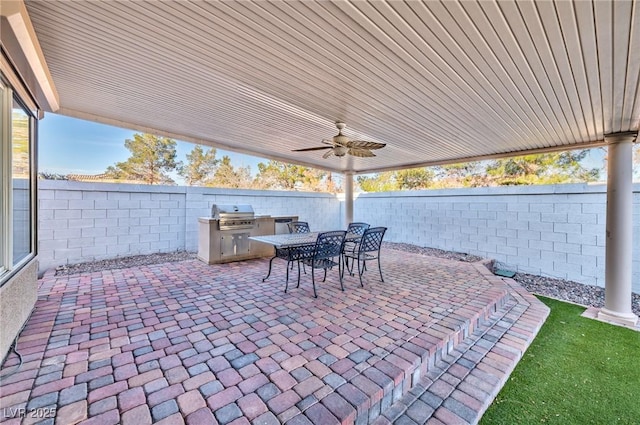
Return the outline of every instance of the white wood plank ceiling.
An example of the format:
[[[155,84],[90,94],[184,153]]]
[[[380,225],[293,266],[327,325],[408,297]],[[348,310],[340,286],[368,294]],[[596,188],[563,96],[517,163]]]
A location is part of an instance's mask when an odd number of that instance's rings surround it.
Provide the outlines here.
[[[59,95],[62,114],[173,136],[179,139],[336,171],[359,173],[554,148],[573,148],[602,142],[605,134],[638,130],[640,116],[640,11],[637,1],[371,1],[193,1],[26,1],[26,5]],[[388,144],[373,158],[322,158],[323,151],[294,152],[290,150],[318,146],[321,140],[336,135],[335,121],[346,122],[346,136]]]

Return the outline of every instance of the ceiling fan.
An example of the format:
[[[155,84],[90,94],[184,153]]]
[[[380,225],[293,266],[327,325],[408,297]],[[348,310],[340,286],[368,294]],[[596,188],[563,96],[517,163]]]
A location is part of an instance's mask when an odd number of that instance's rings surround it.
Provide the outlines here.
[[[331,139],[325,139],[321,142],[329,146],[324,146],[291,150],[297,152],[321,150],[329,150],[322,155],[325,159],[333,155],[341,158],[347,154],[358,157],[372,157],[376,156],[371,150],[381,149],[386,146],[386,144],[374,142],[350,140],[348,137],[343,135],[342,131],[347,125],[341,122],[337,122],[336,126],[340,132]]]

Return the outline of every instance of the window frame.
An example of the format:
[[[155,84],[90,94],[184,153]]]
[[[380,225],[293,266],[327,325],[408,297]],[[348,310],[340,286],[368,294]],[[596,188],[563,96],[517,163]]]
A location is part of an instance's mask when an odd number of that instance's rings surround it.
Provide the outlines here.
[[[5,81],[2,74],[0,74],[0,122],[2,123],[0,137],[0,170],[1,174],[0,183],[0,234],[5,235],[0,242],[0,280],[4,277],[10,269],[11,260],[9,247],[12,247],[12,241],[13,235],[10,231],[10,201],[9,192],[6,188],[5,182],[10,181],[11,168],[8,163],[8,157],[10,157],[10,143],[6,142],[11,136],[11,131],[10,114],[5,113],[8,102],[7,97],[12,99],[10,87]]]
[[[37,131],[37,109],[30,107],[33,103],[28,99],[23,99],[24,91],[12,86],[9,77],[0,71],[0,120],[2,127],[0,134],[0,171],[1,175],[0,184],[0,233],[6,236],[0,240],[0,287],[4,285],[11,277],[37,256],[37,153],[36,149]],[[29,225],[30,229],[29,246],[29,253],[19,261],[13,264],[13,223],[14,219],[13,202],[13,163],[12,117],[15,101],[28,117],[29,171]]]

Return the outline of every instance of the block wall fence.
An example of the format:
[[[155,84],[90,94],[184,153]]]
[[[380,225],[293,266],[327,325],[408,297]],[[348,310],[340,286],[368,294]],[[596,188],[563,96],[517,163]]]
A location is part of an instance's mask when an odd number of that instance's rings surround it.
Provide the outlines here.
[[[572,280],[604,287],[606,185],[564,185],[413,191],[359,194],[354,203],[354,220],[389,227],[384,240],[468,253],[496,260],[502,269]],[[39,250],[40,272],[59,265],[131,255],[182,250],[197,251],[197,217],[210,216],[211,204],[251,204],[257,215],[297,215],[316,229],[345,228],[343,197],[323,193],[218,189],[214,188],[88,183],[44,180],[39,182],[38,198],[39,208]],[[633,291],[640,293],[640,183],[634,186],[633,247]]]
[[[501,268],[526,273],[572,280],[586,284],[604,287],[605,265],[606,185],[571,184],[561,185],[394,192],[361,194],[354,203],[354,220],[375,223],[389,228],[385,240],[474,254],[496,260]],[[640,293],[640,185],[635,184],[633,199],[633,291]]]
[[[40,272],[59,265],[133,255],[183,250],[196,252],[198,243],[198,217],[210,217],[212,204],[251,204],[256,215],[288,216],[297,215],[300,220],[308,221],[314,229],[333,229],[341,227],[340,201],[334,194],[280,191],[234,190],[213,188],[94,183],[40,180],[38,191],[38,232]]]

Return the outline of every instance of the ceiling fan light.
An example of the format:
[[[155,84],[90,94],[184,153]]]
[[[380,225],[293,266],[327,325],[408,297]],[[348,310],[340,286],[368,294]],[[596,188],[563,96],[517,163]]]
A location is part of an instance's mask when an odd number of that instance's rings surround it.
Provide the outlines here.
[[[338,157],[342,157],[346,155],[348,148],[347,148],[344,146],[337,146],[333,148],[334,155]]]
[[[348,137],[341,134],[337,135],[332,138],[334,144],[339,145],[345,145],[349,142],[349,138]]]

